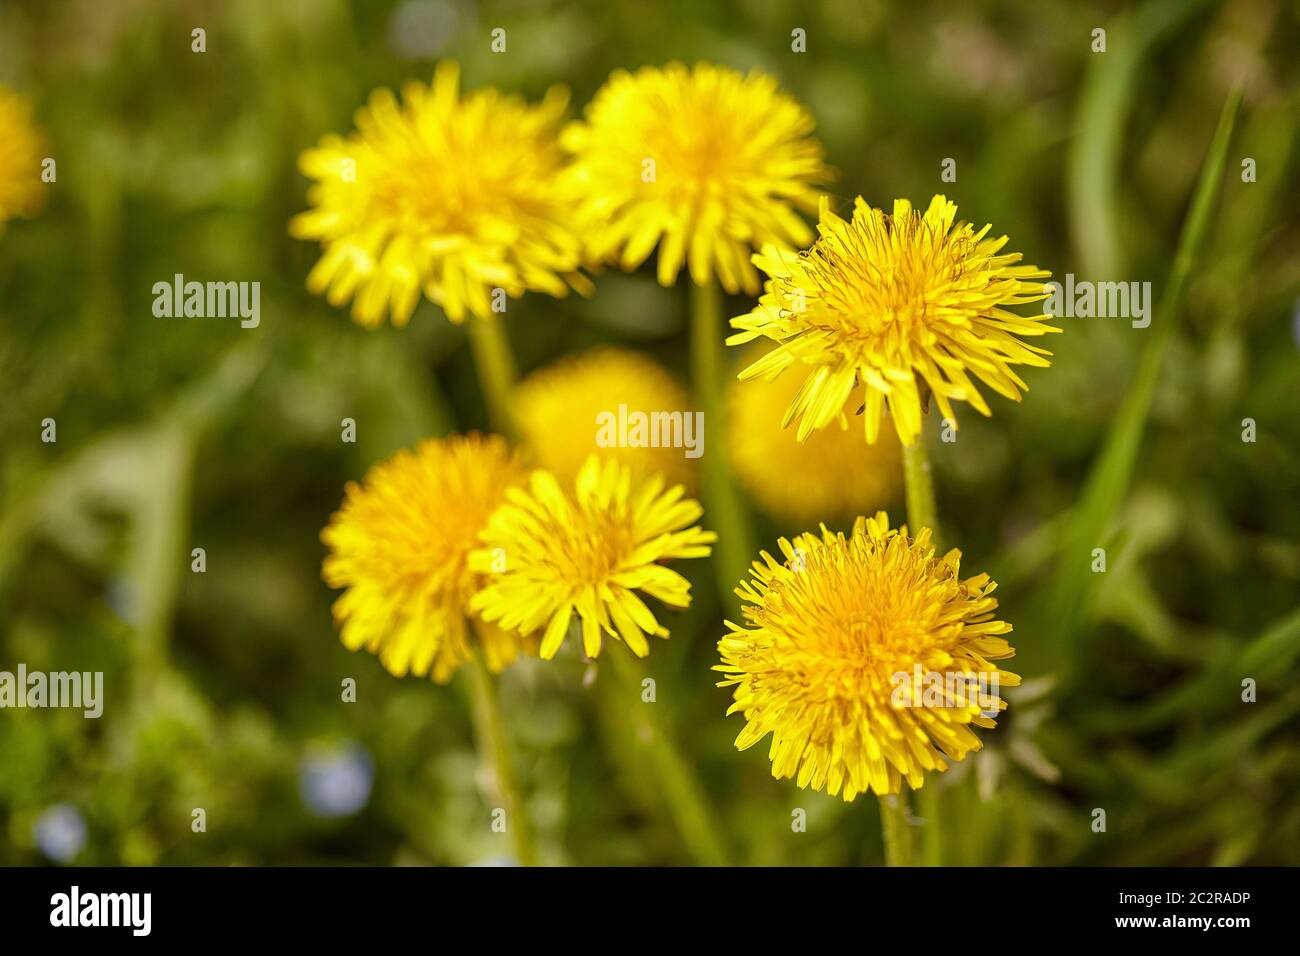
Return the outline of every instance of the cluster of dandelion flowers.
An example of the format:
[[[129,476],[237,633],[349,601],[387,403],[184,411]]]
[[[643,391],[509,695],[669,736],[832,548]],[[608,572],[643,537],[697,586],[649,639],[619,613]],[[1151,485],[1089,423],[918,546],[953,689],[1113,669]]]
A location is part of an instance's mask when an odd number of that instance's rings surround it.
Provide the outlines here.
[[[413,452],[404,450],[371,468],[361,484],[348,483],[344,503],[320,536],[329,549],[322,572],[328,586],[346,589],[332,607],[345,646],[377,654],[383,666],[395,675],[428,675],[445,684],[474,652],[471,629],[487,666],[495,672],[507,666],[527,644],[519,638],[483,621],[469,621],[469,600],[481,583],[480,575],[470,569],[468,559],[481,530],[510,487],[527,478],[527,471],[501,437],[474,435],[425,440]]]
[[[0,84],[0,232],[8,219],[33,217],[42,207],[46,197],[46,188],[41,179],[41,164],[47,153],[46,141],[33,119],[31,103],[26,97]]]
[[[638,477],[629,466],[592,454],[568,490],[549,471],[535,471],[527,488],[512,488],[479,537],[484,546],[470,557],[470,569],[493,575],[471,602],[471,608],[487,621],[523,634],[542,633],[539,656],[550,660],[564,642],[575,614],[579,618],[585,654],[593,659],[600,653],[603,634],[620,639],[640,658],[649,654],[647,634],[666,638],[669,634],[637,593],[641,592],[675,609],[690,606],[690,582],[660,562],[707,556],[717,536],[694,525],[703,512],[698,502],[684,497],[681,485],[665,489],[661,476]]]
[[[691,404],[686,389],[671,373],[644,353],[610,347],[600,347],[579,355],[566,357],[529,375],[516,388],[513,395],[516,422],[535,463],[566,483],[574,479],[600,439],[602,424],[620,420],[620,406],[630,415],[661,411],[677,413],[683,439]],[[662,441],[662,434],[641,436],[647,443],[638,447],[621,443],[602,448],[601,455],[628,465],[643,474],[661,473],[668,484],[682,484],[688,491],[695,486],[694,460],[687,457],[680,442],[675,447]]]
[[[634,74],[616,70],[586,109],[584,120],[566,126],[560,141],[575,157],[565,180],[578,202],[578,217],[593,260],[618,262],[623,269],[635,269],[659,246],[658,279],[665,286],[673,284],[684,263],[697,286],[709,283],[715,274],[727,291],[757,294],[760,285],[750,255],[766,243],[801,246],[811,240],[811,231],[795,210],[815,211],[819,194],[815,185],[830,178],[820,145],[811,136],[815,122],[796,100],[779,92],[774,78],[756,71],[745,75],[703,62],[692,69],[675,62],[662,68],[645,67]]]
[[[893,530],[884,512],[856,521],[850,535],[823,530],[780,541],[784,564],[765,552],[737,592],[745,601],[746,626],[729,624],[730,633],[719,642],[722,664],[714,668],[728,676],[719,686],[734,686],[734,703],[727,713],[742,712],[747,722],[735,745],[743,751],[771,732],[772,773],[779,780],[797,775],[798,786],[842,794],[847,802],[864,792],[897,793],[904,778],[913,789],[922,786],[925,771],[947,769],[946,759],[959,760],[981,745],[971,726],[992,727],[995,721],[984,714],[1006,706],[995,693],[945,692],[938,706],[909,706],[897,696],[901,675],[969,675],[986,679],[985,687],[1018,685],[1019,678],[992,663],[1015,654],[1004,636],[1012,626],[995,618],[994,583],[984,574],[962,580],[959,576],[960,551],[937,557],[927,528],[910,538],[905,527]]]
[[[727,340],[734,346],[764,336],[780,345],[741,372],[741,378],[773,378],[795,365],[808,372],[782,423],[798,420],[799,440],[836,420],[845,408],[864,411],[866,441],[875,442],[883,413],[888,412],[903,444],[914,445],[920,434],[924,404],[931,394],[945,417],[956,423],[951,401],[965,401],[987,416],[991,411],[971,377],[1016,402],[1027,387],[1011,366],[1047,366],[1050,352],[1020,340],[1061,330],[1046,324],[1048,315],[1020,316],[1009,309],[1046,298],[1043,281],[1050,273],[1030,265],[1019,265],[1021,254],[1002,252],[1008,237],[990,237],[990,225],[977,230],[969,223],[955,223],[956,205],[937,195],[922,214],[906,200],[896,200],[891,214],[874,208],[858,197],[851,220],[840,219],[823,203],[817,242],[798,256],[770,247],[754,259],[770,278],[754,311],[730,320],[737,332]]]
[[[403,86],[401,103],[389,90],[377,89],[356,116],[356,130],[345,138],[330,134],[300,157],[300,169],[315,182],[307,195],[313,208],[290,221],[293,236],[322,243],[323,254],[308,276],[308,288],[337,307],[353,301],[352,317],[363,326],[378,326],[388,314],[396,326],[407,323],[422,293],[458,324],[469,314],[488,319],[493,311],[495,288],[515,298],[530,290],[564,297],[570,286],[587,292],[589,282],[578,274],[582,247],[570,224],[570,206],[558,198],[557,176],[565,160],[555,138],[567,105],[567,93],[554,87],[537,106],[491,89],[460,96],[458,68],[446,63],[439,65],[431,88],[414,81]]]
[[[877,510],[899,499],[901,492],[901,450],[895,435],[886,432],[875,445],[868,445],[842,414],[839,421],[799,442],[794,429],[781,427],[781,417],[802,384],[791,374],[769,383],[730,381],[727,394],[727,451],[735,479],[762,509],[780,520],[802,525],[829,517],[848,517]]]

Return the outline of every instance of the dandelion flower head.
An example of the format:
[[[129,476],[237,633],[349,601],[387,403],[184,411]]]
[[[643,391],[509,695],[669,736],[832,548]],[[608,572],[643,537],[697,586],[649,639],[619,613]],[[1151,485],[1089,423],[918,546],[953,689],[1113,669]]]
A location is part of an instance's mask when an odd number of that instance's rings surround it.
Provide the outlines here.
[[[473,654],[472,634],[490,669],[499,671],[528,645],[483,621],[470,621],[469,600],[482,581],[468,566],[468,557],[483,527],[510,487],[527,477],[527,472],[501,437],[474,435],[425,440],[413,452],[404,450],[371,468],[361,483],[349,483],[343,504],[320,536],[329,549],[322,572],[328,586],[346,589],[332,607],[345,646],[377,654],[383,666],[395,675],[427,675],[445,684]]]
[[[567,105],[567,92],[554,87],[539,105],[490,89],[460,96],[458,68],[446,62],[438,67],[431,87],[414,81],[403,86],[401,102],[387,89],[376,90],[356,116],[356,130],[345,137],[330,135],[300,157],[300,169],[315,182],[307,194],[312,208],[291,220],[290,231],[296,238],[319,241],[324,252],[307,278],[308,288],[338,308],[351,300],[353,319],[365,327],[379,326],[388,314],[398,326],[405,325],[423,294],[458,324],[469,314],[485,319],[493,317],[495,288],[515,298],[530,290],[563,297],[571,286],[586,292],[590,285],[578,273],[582,250],[570,223],[571,207],[560,199],[556,180],[565,159],[555,138]]]
[[[805,372],[802,386],[786,412],[783,425],[798,419],[799,440],[836,420],[844,409],[863,410],[866,441],[876,441],[883,413],[889,413],[902,444],[913,445],[920,435],[924,403],[932,394],[944,417],[957,424],[951,401],[966,401],[984,415],[992,414],[973,379],[1016,402],[1027,387],[1012,366],[1048,366],[1050,352],[1021,340],[1061,330],[1046,324],[1048,315],[1020,316],[1010,309],[1046,298],[1043,281],[1050,273],[1020,262],[1021,254],[1003,251],[1009,239],[955,220],[956,205],[937,195],[922,213],[900,198],[889,214],[857,198],[851,220],[840,219],[823,203],[816,243],[798,256],[770,247],[754,259],[769,277],[759,303],[751,313],[731,319],[733,346],[764,336],[780,346],[742,371],[741,377],[771,379],[787,370]]]
[[[494,555],[504,555],[504,566],[471,601],[471,607],[485,620],[524,634],[542,633],[539,656],[550,660],[563,644],[575,615],[579,621],[585,654],[594,659],[601,651],[603,635],[620,639],[640,658],[649,654],[647,634],[667,638],[668,632],[637,593],[643,593],[674,609],[690,606],[690,582],[661,562],[707,556],[716,535],[693,524],[703,515],[700,503],[684,497],[681,485],[665,490],[661,476],[642,477],[618,462],[592,454],[568,488],[547,470],[535,471],[527,487],[512,489],[479,538],[485,546],[471,555],[471,569],[492,574]]]
[[[725,686],[734,686],[734,702],[728,713],[742,712],[747,723],[735,742],[742,751],[771,733],[772,775],[852,800],[860,793],[896,794],[904,781],[919,789],[926,771],[940,771],[982,745],[971,727],[994,727],[991,716],[1005,707],[995,688],[1019,684],[1019,678],[994,663],[1014,655],[1005,636],[1012,626],[995,618],[994,584],[985,573],[962,580],[957,549],[937,557],[928,528],[910,538],[906,527],[891,530],[886,513],[857,519],[849,535],[827,531],[779,540],[783,563],[764,551],[737,593],[744,601],[745,626],[729,624],[730,632],[719,643]],[[913,695],[911,677],[917,674],[942,675],[943,696],[930,700]],[[984,679],[983,692],[964,689],[947,675]]]
[[[562,481],[572,481],[597,445],[600,422],[605,415],[617,416],[621,405],[630,413],[674,412],[683,417],[692,414],[687,390],[670,372],[643,352],[602,346],[580,355],[566,357],[529,375],[514,391],[515,417],[535,464],[554,473]],[[661,473],[668,484],[681,484],[689,490],[695,485],[693,462],[680,447],[664,446],[656,437],[657,448],[648,444],[638,447],[622,444],[600,449],[601,454],[629,465],[641,473]]]
[[[830,178],[820,145],[812,137],[813,117],[794,99],[779,91],[774,78],[755,70],[746,75],[704,62],[690,68],[674,62],[662,68],[645,67],[634,74],[616,70],[587,107],[584,120],[568,125],[560,140],[575,158],[564,180],[578,201],[578,216],[594,261],[615,261],[626,270],[636,269],[658,246],[658,281],[671,286],[685,263],[695,284],[705,285],[716,275],[727,292],[758,293],[759,278],[750,260],[752,252],[766,244],[802,246],[811,239],[811,232],[796,210],[816,211],[819,183]]]

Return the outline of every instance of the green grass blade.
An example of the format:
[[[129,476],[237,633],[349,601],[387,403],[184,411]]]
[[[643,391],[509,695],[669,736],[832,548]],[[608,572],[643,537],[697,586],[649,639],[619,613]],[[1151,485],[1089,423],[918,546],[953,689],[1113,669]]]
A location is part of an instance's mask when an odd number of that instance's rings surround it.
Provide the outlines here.
[[[1092,549],[1106,546],[1108,534],[1129,489],[1161,367],[1180,313],[1198,249],[1204,240],[1224,173],[1227,151],[1240,103],[1240,91],[1233,92],[1225,103],[1185,221],[1164,295],[1156,311],[1134,383],[1106,437],[1103,450],[1087,480],[1081,500],[1065,532],[1065,542],[1050,593],[1051,620],[1057,629],[1052,636],[1063,689],[1070,687],[1081,652],[1080,630],[1092,603],[1098,578],[1091,570]]]
[[[1148,50],[1163,36],[1175,29],[1205,3],[1201,0],[1167,0],[1146,5],[1116,22],[1110,31],[1108,51],[1092,54],[1091,65],[1079,103],[1075,134],[1069,156],[1066,179],[1072,242],[1080,257],[1080,274],[1095,279],[1113,277],[1122,258],[1123,229],[1119,221],[1117,192],[1124,127],[1130,115],[1141,65]]]

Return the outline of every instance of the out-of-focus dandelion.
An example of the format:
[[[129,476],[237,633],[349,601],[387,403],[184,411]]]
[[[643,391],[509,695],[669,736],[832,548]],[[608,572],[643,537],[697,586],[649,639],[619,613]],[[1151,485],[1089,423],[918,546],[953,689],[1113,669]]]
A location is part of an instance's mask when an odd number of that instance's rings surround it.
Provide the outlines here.
[[[445,62],[438,67],[431,88],[414,81],[403,86],[401,103],[389,90],[376,90],[356,115],[356,130],[345,138],[330,134],[300,156],[301,171],[315,181],[307,196],[313,208],[293,218],[289,229],[296,238],[320,241],[324,253],[307,278],[308,288],[337,307],[352,301],[352,318],[366,327],[378,326],[388,314],[399,327],[408,321],[422,293],[459,324],[469,313],[482,319],[494,318],[492,296],[497,288],[513,298],[533,290],[564,297],[570,286],[586,291],[590,284],[579,273],[581,245],[571,226],[569,205],[560,198],[557,177],[565,160],[555,137],[567,105],[567,92],[554,87],[537,106],[491,89],[460,96],[458,67]]]
[[[607,413],[618,417],[620,404],[629,412],[678,414],[679,432],[685,416],[693,414],[685,387],[668,371],[644,353],[604,346],[580,355],[567,357],[526,377],[514,391],[515,414],[522,438],[536,464],[554,473],[561,482],[572,482],[591,453],[599,432],[598,418]],[[642,446],[617,445],[601,449],[602,455],[628,465],[641,474],[661,473],[669,484],[681,484],[689,490],[696,484],[692,459],[685,456],[683,447],[662,443],[657,432]],[[653,436],[659,448],[648,445]]]
[[[914,789],[922,787],[926,771],[940,771],[982,745],[971,728],[996,726],[990,715],[1005,708],[996,688],[1017,685],[1020,678],[994,664],[1015,654],[1005,637],[1012,625],[995,618],[994,584],[986,574],[959,578],[960,551],[938,557],[925,527],[911,538],[906,527],[891,530],[886,513],[856,520],[850,535],[823,530],[779,541],[784,563],[764,552],[738,591],[745,602],[745,626],[734,625],[719,643],[725,686],[735,686],[732,713],[741,712],[747,721],[735,744],[742,751],[771,733],[772,776],[853,800],[859,793],[896,794],[904,780]],[[925,693],[919,699],[912,689],[921,674]]]
[[[469,568],[468,557],[493,510],[504,500],[506,489],[526,477],[527,472],[500,436],[469,435],[427,440],[413,452],[404,450],[371,468],[361,484],[349,483],[343,505],[321,535],[330,552],[323,564],[323,578],[331,587],[348,589],[333,605],[343,643],[350,649],[366,648],[394,675],[427,675],[445,684],[472,655],[471,627],[488,668],[499,672],[526,646],[519,637],[480,621],[470,622],[469,600],[480,585],[480,574]]]
[[[703,514],[699,502],[684,498],[680,485],[665,490],[661,476],[636,477],[628,466],[592,454],[568,490],[549,471],[535,471],[527,487],[506,491],[506,502],[492,516],[480,537],[484,547],[470,555],[469,568],[484,575],[499,570],[469,604],[485,620],[524,634],[543,633],[539,655],[552,659],[563,643],[575,614],[580,621],[585,654],[594,658],[600,654],[603,634],[620,639],[640,658],[649,654],[647,634],[667,638],[668,632],[638,595],[640,591],[675,609],[690,606],[690,582],[660,562],[707,556],[716,535],[693,524]],[[499,554],[505,554],[504,571],[493,564]]]
[[[676,62],[662,68],[645,67],[634,74],[616,70],[587,107],[584,120],[567,126],[560,141],[575,157],[563,180],[578,199],[578,219],[592,257],[598,262],[615,261],[625,269],[635,269],[659,246],[658,280],[671,286],[685,263],[695,284],[706,285],[716,276],[727,291],[758,293],[758,276],[750,261],[750,253],[764,244],[805,245],[812,234],[795,209],[816,210],[817,184],[830,178],[819,143],[810,136],[815,125],[810,114],[794,99],[778,91],[775,79],[756,70],[746,75],[704,62],[690,68]]]
[[[1046,324],[1048,315],[1020,316],[1008,309],[1047,298],[1042,281],[1050,274],[1032,265],[1019,265],[1021,254],[1002,252],[1008,237],[991,237],[989,224],[977,230],[969,223],[955,223],[956,205],[937,195],[922,213],[900,198],[889,214],[857,198],[851,220],[838,218],[823,201],[818,241],[797,257],[777,248],[766,248],[755,260],[769,277],[761,301],[751,313],[730,320],[737,332],[727,340],[734,346],[764,336],[779,346],[741,372],[741,378],[772,378],[797,365],[808,374],[785,414],[783,425],[798,419],[799,440],[839,419],[844,409],[862,409],[867,442],[877,440],[882,414],[888,413],[903,444],[917,443],[927,397],[932,395],[945,417],[956,423],[951,401],[964,400],[986,416],[991,413],[971,376],[1005,397],[1018,401],[1026,385],[1011,367],[1018,364],[1046,367],[1050,353],[1020,340],[1061,330]]]
[[[728,392],[727,450],[737,481],[761,508],[778,519],[801,525],[834,517],[844,518],[886,507],[901,496],[902,488],[899,444],[891,432],[874,445],[863,443],[860,433],[843,419],[799,442],[794,429],[780,427],[781,416],[801,386],[795,376],[783,376],[770,383],[731,381]]]
[[[0,84],[0,232],[3,232],[5,221],[16,218],[30,218],[40,211],[46,200],[46,187],[41,178],[41,163],[47,152],[46,140],[33,118],[30,99]]]

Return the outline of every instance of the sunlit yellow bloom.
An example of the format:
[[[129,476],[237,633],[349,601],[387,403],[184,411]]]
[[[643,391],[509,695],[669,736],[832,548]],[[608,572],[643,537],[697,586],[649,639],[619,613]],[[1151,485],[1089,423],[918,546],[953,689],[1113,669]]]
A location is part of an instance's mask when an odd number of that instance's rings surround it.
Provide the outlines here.
[[[586,291],[587,281],[575,273],[581,262],[580,243],[570,227],[571,208],[559,199],[556,179],[564,159],[555,137],[567,104],[567,93],[555,87],[538,106],[490,89],[460,97],[457,67],[446,62],[438,68],[431,88],[413,81],[402,88],[402,103],[387,89],[376,90],[356,116],[356,130],[344,138],[331,134],[300,156],[301,172],[316,181],[307,194],[313,209],[295,216],[289,229],[296,238],[321,241],[324,253],[307,278],[308,287],[337,307],[353,300],[352,317],[363,326],[378,326],[389,313],[395,325],[405,325],[423,293],[457,323],[469,313],[484,319],[492,316],[494,288],[515,298],[530,290],[564,297],[570,284]]]
[[[732,319],[731,345],[763,336],[781,345],[741,372],[741,378],[773,378],[796,364],[806,373],[803,386],[785,414],[784,424],[797,419],[799,440],[837,420],[844,408],[864,410],[866,441],[875,442],[883,412],[889,412],[902,443],[914,445],[920,433],[924,402],[932,394],[943,415],[957,425],[950,401],[963,399],[987,416],[991,411],[972,380],[972,375],[997,393],[1016,401],[1027,387],[1010,366],[1018,364],[1046,367],[1050,353],[1017,338],[1061,331],[1046,324],[1047,315],[1019,316],[1007,308],[1046,299],[1043,281],[1050,273],[1028,265],[1018,265],[1020,253],[1001,253],[1008,237],[989,238],[990,225],[955,224],[956,205],[937,195],[922,214],[906,200],[895,200],[892,215],[871,207],[858,197],[851,221],[841,219],[822,206],[818,241],[798,256],[769,248],[754,259],[769,276],[765,293],[752,313]]]
[[[909,538],[906,527],[891,531],[885,513],[855,521],[851,534],[808,533],[779,542],[784,564],[765,552],[737,591],[744,601],[745,627],[729,624],[730,633],[719,642],[725,686],[735,685],[734,703],[727,713],[742,712],[747,722],[735,743],[743,751],[771,733],[770,757],[775,778],[797,777],[798,785],[841,795],[848,802],[861,792],[897,793],[904,778],[913,789],[923,785],[925,771],[947,769],[947,759],[959,760],[982,745],[970,726],[994,727],[991,715],[1005,708],[997,688],[1019,684],[1019,677],[992,664],[1015,654],[1005,637],[1012,626],[993,617],[998,602],[990,596],[996,585],[984,574],[962,580],[959,576],[960,551],[937,557],[928,528]],[[957,675],[984,680],[966,688]]]
[[[781,417],[802,384],[791,374],[769,383],[731,381],[728,390],[728,419],[726,438],[733,475],[749,495],[769,514],[800,526],[831,517],[845,518],[880,508],[898,499],[901,489],[900,445],[892,432],[885,433],[875,445],[867,445],[845,417],[799,442],[794,429],[781,427]]]
[[[15,218],[30,218],[42,208],[46,198],[46,186],[41,180],[43,158],[49,153],[45,139],[33,120],[31,105],[29,99],[0,84],[0,232],[7,220]]]
[[[602,633],[622,640],[640,658],[649,654],[647,634],[668,638],[668,632],[637,594],[638,590],[675,609],[690,606],[689,581],[659,562],[707,556],[716,535],[692,525],[703,513],[698,502],[684,498],[680,485],[665,491],[661,477],[638,478],[629,467],[593,455],[583,466],[569,491],[548,471],[534,472],[527,490],[512,488],[480,537],[484,547],[471,556],[470,568],[486,574],[499,569],[498,558],[504,554],[504,566],[472,600],[470,606],[486,620],[528,635],[544,631],[539,654],[551,659],[562,645],[575,612],[580,620],[585,653],[594,659],[601,651]]]
[[[633,467],[639,474],[661,473],[669,484],[683,484],[688,490],[694,486],[693,459],[686,457],[684,446],[664,447],[660,433],[652,436],[660,447],[597,446],[606,414],[618,417],[621,404],[630,413],[677,413],[684,439],[685,416],[693,414],[686,390],[674,376],[644,353],[604,346],[577,356],[566,357],[529,375],[515,390],[515,415],[523,438],[538,465],[554,473],[562,482],[571,482],[593,451]],[[629,437],[650,442],[652,435]]]
[[[675,62],[663,68],[644,68],[633,74],[616,70],[586,109],[585,120],[566,127],[561,142],[576,158],[565,180],[579,199],[579,219],[595,261],[616,261],[625,269],[635,269],[659,245],[658,280],[665,286],[673,284],[684,262],[695,284],[705,285],[716,274],[727,291],[757,293],[760,286],[749,255],[764,244],[805,245],[812,234],[795,209],[816,210],[817,184],[829,178],[810,114],[794,99],[779,92],[774,78],[756,71],[744,76],[730,69],[702,63],[691,69]]]
[[[488,666],[497,672],[515,658],[522,645],[520,639],[482,621],[467,621],[469,600],[482,581],[468,566],[468,556],[490,514],[504,498],[507,489],[528,475],[501,437],[474,435],[425,440],[412,452],[404,450],[371,468],[361,484],[348,483],[344,503],[320,536],[330,550],[322,574],[328,586],[347,589],[332,607],[344,644],[351,650],[366,648],[394,675],[428,675],[444,684],[472,654],[471,629]]]

